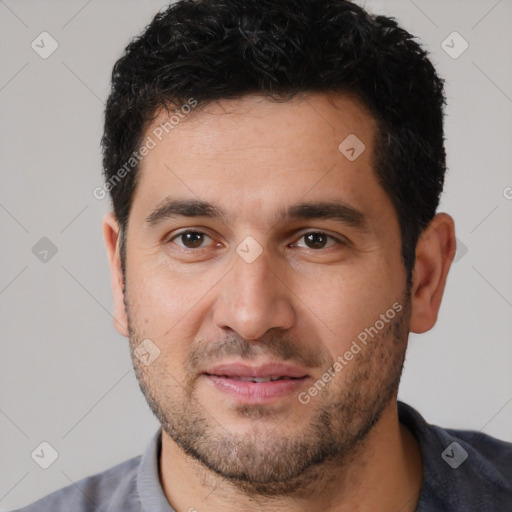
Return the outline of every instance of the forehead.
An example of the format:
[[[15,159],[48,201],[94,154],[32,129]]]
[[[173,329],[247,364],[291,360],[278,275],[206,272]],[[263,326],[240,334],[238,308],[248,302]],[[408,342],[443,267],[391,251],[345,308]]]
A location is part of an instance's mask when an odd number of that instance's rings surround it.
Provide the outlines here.
[[[234,215],[260,216],[266,212],[271,216],[284,205],[306,200],[331,200],[344,199],[346,203],[357,203],[363,210],[376,200],[376,194],[385,199],[374,173],[373,151],[376,123],[361,103],[352,95],[329,96],[321,94],[312,94],[282,102],[275,102],[256,95],[234,100],[222,100],[196,109],[178,108],[171,125],[168,111],[161,111],[144,133],[143,144],[151,139],[153,147],[141,162],[139,180],[134,196],[132,208],[144,216],[168,196],[199,199],[215,204],[222,203],[223,209]]]
[[[253,165],[265,164],[268,159],[271,166],[275,167],[275,158],[281,154],[286,156],[286,162],[300,168],[318,159],[320,152],[339,156],[338,144],[349,135],[358,135],[367,147],[372,146],[376,123],[362,103],[353,95],[345,94],[331,95],[310,93],[285,101],[274,101],[258,95],[249,95],[239,99],[221,100],[191,109],[185,103],[170,113],[162,109],[146,131],[146,135],[153,137],[160,146],[171,145],[178,156],[184,161],[183,149],[197,156],[215,155],[216,162],[227,163],[233,154],[245,154],[249,151],[257,155]],[[187,138],[187,148],[177,147]],[[372,151],[368,151],[365,156],[367,160]],[[316,151],[312,151],[312,144],[316,144]]]

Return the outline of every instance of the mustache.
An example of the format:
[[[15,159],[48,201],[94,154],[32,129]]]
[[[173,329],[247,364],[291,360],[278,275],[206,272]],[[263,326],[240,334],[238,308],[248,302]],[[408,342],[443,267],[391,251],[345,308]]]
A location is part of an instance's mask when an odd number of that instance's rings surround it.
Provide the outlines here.
[[[320,367],[327,363],[328,359],[321,351],[312,349],[299,342],[287,337],[272,335],[255,341],[249,341],[242,337],[232,336],[218,341],[200,340],[194,344],[190,352],[187,363],[187,369],[191,372],[196,371],[228,356],[236,356],[248,361],[254,360],[259,356],[271,356],[283,361],[292,361],[307,367]]]

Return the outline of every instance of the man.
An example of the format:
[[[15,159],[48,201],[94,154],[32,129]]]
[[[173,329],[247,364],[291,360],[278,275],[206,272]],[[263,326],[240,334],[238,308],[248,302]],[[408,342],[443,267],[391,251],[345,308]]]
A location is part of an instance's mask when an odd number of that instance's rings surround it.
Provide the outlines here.
[[[157,16],[114,66],[103,137],[105,188],[111,195],[114,210],[104,218],[103,231],[112,272],[116,330],[129,338],[134,368],[143,393],[162,426],[143,455],[52,494],[23,511],[302,511],[512,511],[512,445],[477,432],[446,430],[428,424],[413,408],[396,400],[409,332],[422,333],[434,327],[455,248],[454,222],[449,215],[436,212],[444,181],[443,84],[421,47],[391,18],[370,15],[352,2],[340,0],[179,1]]]

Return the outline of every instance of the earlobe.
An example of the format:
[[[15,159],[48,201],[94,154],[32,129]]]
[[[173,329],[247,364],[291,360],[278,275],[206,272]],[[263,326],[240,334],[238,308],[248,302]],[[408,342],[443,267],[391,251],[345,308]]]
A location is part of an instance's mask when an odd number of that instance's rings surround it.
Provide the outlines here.
[[[118,221],[113,212],[108,212],[103,219],[103,235],[109,263],[111,275],[111,282],[114,304],[114,325],[117,331],[123,336],[128,337],[129,335],[127,316],[124,300],[124,288],[119,246],[119,241],[120,229]]]
[[[444,213],[438,213],[432,220],[421,235],[416,248],[416,260],[413,273],[413,283],[411,291],[411,307],[410,330],[416,333],[422,333],[431,329],[436,323],[451,263],[455,255],[456,247],[454,223],[452,217]]]

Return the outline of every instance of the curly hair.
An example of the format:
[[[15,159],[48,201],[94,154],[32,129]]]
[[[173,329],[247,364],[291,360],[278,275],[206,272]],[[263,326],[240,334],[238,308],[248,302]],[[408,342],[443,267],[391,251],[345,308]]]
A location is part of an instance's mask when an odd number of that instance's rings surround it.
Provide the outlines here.
[[[416,244],[421,233],[436,213],[443,186],[446,167],[443,130],[444,82],[437,74],[425,51],[410,33],[399,26],[394,18],[370,14],[354,3],[344,0],[180,0],[159,12],[141,34],[131,41],[113,68],[111,90],[106,106],[102,143],[104,175],[107,183],[139,147],[147,127],[162,108],[169,110],[193,98],[200,106],[219,99],[234,99],[255,93],[275,101],[287,101],[299,93],[316,92],[325,93],[352,92],[360,99],[377,122],[374,162],[376,176],[395,208],[402,236],[402,255],[409,284],[414,264]],[[114,187],[109,188],[113,209],[120,226],[122,247],[132,200],[137,184],[137,167]],[[122,248],[123,269],[125,256]]]

